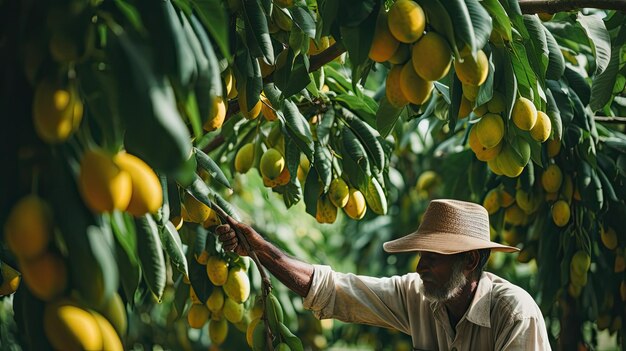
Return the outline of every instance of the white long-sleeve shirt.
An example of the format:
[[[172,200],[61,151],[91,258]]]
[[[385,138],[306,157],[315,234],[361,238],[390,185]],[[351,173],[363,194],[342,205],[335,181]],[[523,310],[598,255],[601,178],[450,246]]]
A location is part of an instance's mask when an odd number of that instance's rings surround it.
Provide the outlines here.
[[[413,350],[450,350],[454,351],[477,350],[550,350],[546,327],[541,311],[533,299],[526,291],[491,273],[484,272],[481,277],[474,297],[468,309],[457,325],[455,330],[450,324],[445,307],[440,303],[428,301],[422,294],[422,280],[417,272],[388,278],[376,278],[335,272],[328,266],[315,265],[313,279],[309,293],[304,299],[304,308],[311,310],[318,319],[333,318],[346,322],[365,324],[395,329],[412,336]]]

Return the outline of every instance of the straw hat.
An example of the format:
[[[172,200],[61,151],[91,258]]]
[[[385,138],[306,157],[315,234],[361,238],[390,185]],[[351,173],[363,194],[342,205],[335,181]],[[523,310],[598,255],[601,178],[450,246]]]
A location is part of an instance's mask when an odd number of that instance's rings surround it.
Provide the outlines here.
[[[417,231],[401,238],[384,243],[383,247],[385,251],[392,253],[416,251],[425,251],[443,254],[453,254],[480,249],[490,248],[494,251],[513,252],[519,251],[518,248],[499,244],[490,241],[490,230],[488,213],[484,207],[474,203],[456,200],[438,199],[430,202],[424,214],[422,222]]]

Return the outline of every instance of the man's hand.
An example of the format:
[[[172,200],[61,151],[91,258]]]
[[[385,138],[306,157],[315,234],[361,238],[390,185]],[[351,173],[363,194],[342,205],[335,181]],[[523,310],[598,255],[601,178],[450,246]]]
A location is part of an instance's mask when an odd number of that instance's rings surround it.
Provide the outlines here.
[[[231,251],[241,256],[249,256],[249,254],[246,250],[243,244],[239,242],[235,229],[239,231],[244,237],[246,237],[249,244],[252,249],[258,249],[264,241],[260,234],[259,234],[251,227],[243,223],[237,221],[231,217],[227,217],[227,224],[220,225],[215,229],[215,233],[222,244],[225,251]]]

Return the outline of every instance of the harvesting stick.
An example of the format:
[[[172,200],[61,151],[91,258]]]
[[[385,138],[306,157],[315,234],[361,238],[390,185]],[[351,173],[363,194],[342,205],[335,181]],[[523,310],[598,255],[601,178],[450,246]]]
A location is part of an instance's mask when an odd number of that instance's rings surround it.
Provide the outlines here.
[[[262,279],[262,292],[263,312],[262,319],[264,320],[267,336],[266,340],[267,342],[268,350],[272,350],[272,334],[270,329],[270,325],[267,320],[266,311],[267,298],[270,293],[272,288],[270,279],[254,250],[249,243],[246,236],[242,233],[236,227],[232,227],[237,236],[238,242],[242,244],[245,250],[255,263]],[[213,209],[223,222],[227,222],[228,215],[219,205],[212,201],[211,202],[211,208]]]

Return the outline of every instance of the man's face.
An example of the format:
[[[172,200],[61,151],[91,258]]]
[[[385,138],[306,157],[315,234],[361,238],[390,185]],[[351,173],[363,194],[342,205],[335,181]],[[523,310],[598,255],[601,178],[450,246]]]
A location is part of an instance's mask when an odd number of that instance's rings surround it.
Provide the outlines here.
[[[461,254],[451,255],[445,255],[428,252],[422,252],[416,271],[420,276],[423,281],[423,292],[425,297],[432,301],[437,301],[441,302],[449,300],[459,295],[463,286],[468,282],[464,270],[466,263],[465,256]]]

